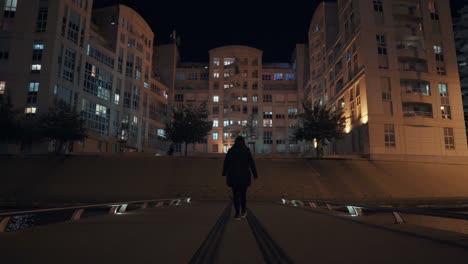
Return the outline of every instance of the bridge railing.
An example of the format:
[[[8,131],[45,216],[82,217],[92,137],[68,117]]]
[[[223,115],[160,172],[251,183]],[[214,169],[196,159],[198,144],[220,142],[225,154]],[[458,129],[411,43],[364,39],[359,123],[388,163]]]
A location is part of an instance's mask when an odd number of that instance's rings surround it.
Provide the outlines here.
[[[322,208],[320,207],[326,208],[331,211],[338,211],[336,210],[347,211],[352,216],[360,216],[364,215],[365,211],[377,213],[389,213],[393,214],[396,223],[400,224],[406,222],[401,214],[406,214],[436,217],[460,220],[468,220],[468,214],[456,213],[452,212],[428,210],[429,209],[402,208],[390,206],[377,206],[354,203],[349,203],[320,200],[290,200],[282,199],[280,203],[299,207]]]
[[[97,211],[105,214],[116,215],[125,213],[127,210],[144,209],[151,207],[158,207],[187,204],[191,202],[191,198],[172,198],[170,199],[146,200],[137,201],[119,202],[99,204],[91,204],[75,206],[43,209],[19,211],[0,213],[0,232],[14,231],[36,225],[46,224],[55,222],[72,221],[79,221],[86,212]],[[22,221],[17,228],[8,228],[17,220]],[[43,217],[42,221],[29,221],[34,218],[38,218]]]

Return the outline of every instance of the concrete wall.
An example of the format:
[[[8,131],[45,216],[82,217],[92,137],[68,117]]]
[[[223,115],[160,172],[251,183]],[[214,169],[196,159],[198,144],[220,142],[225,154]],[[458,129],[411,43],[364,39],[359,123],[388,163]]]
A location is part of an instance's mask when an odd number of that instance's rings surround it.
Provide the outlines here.
[[[45,202],[86,202],[147,199],[181,195],[205,199],[227,199],[230,193],[221,174],[223,161],[221,157],[191,158],[162,158],[139,156],[92,156],[52,157],[39,156],[23,158],[0,158],[1,173],[0,178],[0,201],[15,200]],[[367,201],[400,199],[460,199],[468,197],[468,165],[416,163],[381,161],[353,160],[338,160],[276,159],[259,158],[257,164],[260,178],[249,192],[250,198],[262,200],[286,198],[311,198]]]

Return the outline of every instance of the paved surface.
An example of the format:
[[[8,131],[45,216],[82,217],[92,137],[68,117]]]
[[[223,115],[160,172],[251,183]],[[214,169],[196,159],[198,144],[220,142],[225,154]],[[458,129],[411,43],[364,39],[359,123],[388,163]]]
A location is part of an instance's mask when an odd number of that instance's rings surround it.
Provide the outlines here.
[[[0,234],[0,263],[184,263],[188,263],[207,236],[226,206],[227,202],[196,202],[191,205],[186,205],[179,207],[155,208],[128,212],[122,215],[88,218],[78,222],[72,222],[32,228],[20,232]],[[330,215],[268,203],[251,203],[249,207],[261,224],[278,246],[282,248],[294,263],[465,263],[468,258],[468,250],[434,241],[359,223]],[[216,263],[264,263],[262,254],[253,235],[247,220],[237,221],[231,219],[225,227]]]

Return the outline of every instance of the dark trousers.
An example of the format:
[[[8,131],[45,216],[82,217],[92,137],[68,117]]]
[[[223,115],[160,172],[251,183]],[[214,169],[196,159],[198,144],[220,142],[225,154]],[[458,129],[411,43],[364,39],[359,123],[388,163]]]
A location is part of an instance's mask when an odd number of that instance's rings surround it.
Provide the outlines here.
[[[236,213],[237,216],[241,213],[245,213],[246,211],[246,197],[248,186],[249,185],[234,185],[236,186],[232,186],[233,198],[233,202]]]

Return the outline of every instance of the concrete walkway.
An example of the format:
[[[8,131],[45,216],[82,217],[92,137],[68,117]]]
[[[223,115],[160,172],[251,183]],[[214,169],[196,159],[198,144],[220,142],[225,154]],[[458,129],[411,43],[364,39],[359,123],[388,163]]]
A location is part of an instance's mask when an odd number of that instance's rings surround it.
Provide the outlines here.
[[[128,212],[122,215],[89,218],[81,221],[31,228],[21,232],[0,234],[0,260],[4,263],[165,263],[188,263],[207,236],[226,206],[227,202],[196,202],[191,205],[178,207],[156,208]],[[249,207],[277,245],[281,247],[294,263],[465,263],[468,258],[468,250],[443,244],[437,242],[348,221],[336,217],[269,203],[251,203]],[[246,220],[239,221],[231,220],[226,225],[216,263],[264,263],[262,254]]]

